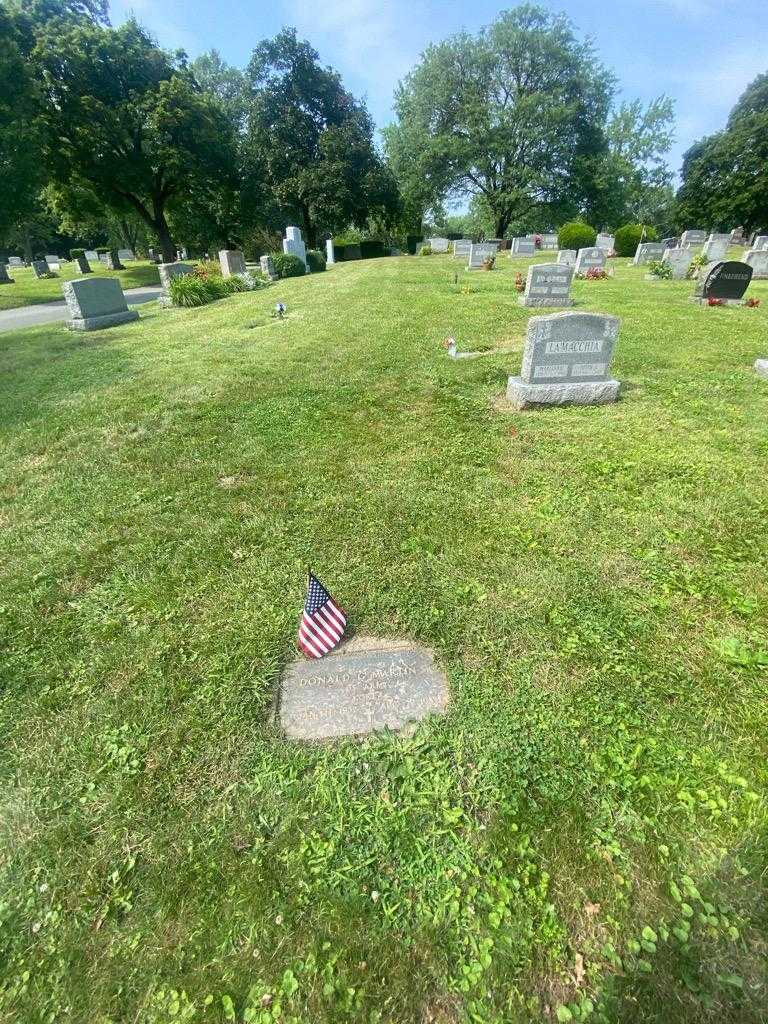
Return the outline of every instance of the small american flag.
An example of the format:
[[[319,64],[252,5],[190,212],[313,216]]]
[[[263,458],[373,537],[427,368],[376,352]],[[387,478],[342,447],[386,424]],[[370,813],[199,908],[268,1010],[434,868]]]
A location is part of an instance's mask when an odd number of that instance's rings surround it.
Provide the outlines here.
[[[298,645],[307,657],[317,659],[333,650],[343,638],[347,622],[346,615],[336,604],[329,593],[313,574],[309,573],[307,596],[299,628]]]

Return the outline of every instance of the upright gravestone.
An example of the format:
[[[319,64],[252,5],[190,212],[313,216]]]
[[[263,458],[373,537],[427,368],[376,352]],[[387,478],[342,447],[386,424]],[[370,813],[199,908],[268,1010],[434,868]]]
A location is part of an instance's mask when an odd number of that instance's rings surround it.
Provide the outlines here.
[[[551,264],[533,264],[528,269],[524,295],[519,298],[519,304],[528,307],[562,307],[571,306],[570,287],[574,272],[572,267],[555,263]]]
[[[15,283],[13,279],[9,277],[6,264],[4,263],[0,263],[0,284],[11,283]]]
[[[87,274],[93,272],[85,253],[75,255],[74,260],[77,265],[78,269],[81,274]]]
[[[768,235],[756,235],[751,248],[759,251],[768,249]]]
[[[615,316],[567,311],[529,319],[521,375],[508,379],[507,398],[518,410],[538,405],[584,405],[603,404],[616,401],[620,384],[608,375],[614,347],[618,336],[620,321]]]
[[[713,299],[729,305],[743,305],[743,297],[752,278],[753,271],[750,265],[737,261],[720,261],[708,264],[700,273],[693,299],[700,304],[706,304]]]
[[[334,265],[336,261],[335,260],[335,251],[332,237],[326,240],[326,261],[328,265]]]
[[[241,275],[246,273],[246,266],[244,257],[242,252],[238,250],[221,250],[219,253],[219,261],[223,278],[228,278],[237,275]]]
[[[671,267],[673,279],[686,279],[693,257],[693,253],[691,248],[686,248],[678,247],[676,248],[667,248],[663,253],[662,261]]]
[[[428,650],[417,645],[371,640],[352,641],[343,648],[318,660],[300,660],[289,666],[281,679],[276,718],[285,735],[290,739],[311,741],[363,735],[384,729],[398,731],[432,714],[445,714],[449,700],[448,682]]]
[[[309,268],[306,255],[306,246],[302,238],[300,228],[293,226],[286,227],[286,236],[283,240],[282,244],[284,253],[294,255],[301,259],[307,272],[309,272]]]
[[[48,264],[45,260],[33,260],[31,265],[37,279],[43,278],[50,274],[54,273],[50,268]]]
[[[173,263],[162,263],[158,265],[158,271],[162,288],[162,293],[158,300],[161,306],[170,306],[172,302],[170,295],[170,282],[175,278],[188,275],[192,273],[194,269],[191,265],[180,262]]]
[[[536,253],[535,241],[522,237],[516,237],[511,240],[510,257],[519,256],[534,256]]]
[[[615,244],[615,236],[610,234],[601,232],[597,236],[595,245],[607,253],[613,252]]]
[[[138,313],[128,309],[122,288],[118,280],[102,277],[65,281],[62,287],[71,318],[66,325],[73,330],[89,331],[137,320]]]
[[[469,252],[473,242],[469,239],[458,239],[453,242],[453,254],[454,258],[459,257],[467,258],[469,256]]]
[[[436,237],[428,239],[428,243],[434,253],[443,254],[448,252],[450,242],[447,238],[439,237]]]
[[[275,269],[273,261],[270,255],[262,255],[260,258],[260,268],[263,275],[267,277],[271,281],[275,281],[279,279]],[[331,245],[332,249],[332,241],[328,240]],[[329,262],[336,262],[333,260],[329,260]]]
[[[697,229],[685,230],[681,236],[680,243],[681,247],[690,247],[695,248],[703,246],[707,237],[706,231]]]
[[[575,268],[576,275],[584,275],[589,269],[596,268],[605,268],[606,258],[605,252],[597,247],[586,247],[578,250]]]
[[[541,249],[546,250],[557,250],[558,246],[558,237],[557,233],[548,232],[541,235]]]
[[[731,243],[730,238],[730,234],[720,234],[712,233],[707,239],[703,248],[703,256],[710,262],[717,262],[725,259]]]
[[[116,271],[125,269],[119,258],[117,250],[111,250],[106,253],[106,259],[105,261],[107,269]]]
[[[484,265],[485,261],[496,256],[497,251],[495,246],[484,243],[472,244],[469,252],[467,270],[481,269]]]
[[[58,256],[54,255],[46,255],[45,260],[50,270],[55,272],[60,270],[60,260]]]
[[[743,262],[752,267],[753,273],[752,280],[763,280],[768,279],[768,249],[753,249],[746,251]]]
[[[644,265],[650,260],[659,260],[663,258],[665,248],[662,242],[645,242],[638,245],[633,261],[633,265],[638,266]]]
[[[665,250],[670,249],[680,248],[680,241],[678,237],[670,237],[662,239],[661,244],[663,245]]]
[[[119,249],[118,252],[118,258],[122,261],[135,261],[135,255],[131,249]]]
[[[557,263],[560,265],[575,267],[577,258],[577,250],[569,249],[559,249],[557,257]]]
[[[13,267],[22,268],[25,266],[24,260],[19,257],[11,256],[8,261],[9,265]]]
[[[86,250],[84,254],[89,263],[94,262],[99,262],[99,256],[97,252],[93,250]]]

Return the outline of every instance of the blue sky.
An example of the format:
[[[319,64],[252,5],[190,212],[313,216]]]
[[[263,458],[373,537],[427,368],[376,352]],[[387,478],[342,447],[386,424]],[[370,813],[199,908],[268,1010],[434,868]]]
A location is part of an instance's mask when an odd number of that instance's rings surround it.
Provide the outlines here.
[[[346,86],[358,97],[364,97],[379,127],[392,119],[391,102],[396,82],[416,63],[424,47],[462,29],[475,31],[514,3],[502,4],[479,0],[470,3],[448,0],[271,0],[266,4],[233,0],[111,0],[112,22],[118,24],[132,11],[166,48],[183,47],[192,57],[215,47],[229,63],[243,67],[257,42],[291,24],[318,49],[322,60],[340,71]],[[542,0],[545,7],[568,14],[580,33],[593,36],[600,59],[619,76],[622,98],[648,100],[664,92],[675,100],[677,137],[669,161],[677,171],[683,153],[694,140],[721,127],[737,97],[754,77],[768,70],[768,0],[576,0]]]

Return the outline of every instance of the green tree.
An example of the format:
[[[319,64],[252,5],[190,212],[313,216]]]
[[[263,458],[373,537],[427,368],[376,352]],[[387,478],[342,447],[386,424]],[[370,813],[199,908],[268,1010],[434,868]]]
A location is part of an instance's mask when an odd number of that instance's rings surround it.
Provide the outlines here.
[[[46,158],[53,183],[68,188],[70,197],[91,192],[113,213],[136,212],[157,239],[166,261],[176,258],[167,216],[170,208],[192,193],[203,201],[232,178],[234,157],[230,126],[217,105],[202,93],[186,67],[184,54],[172,56],[159,48],[133,20],[115,30],[88,23],[56,24],[39,32],[32,60],[43,92],[42,124]]]
[[[320,230],[336,231],[351,223],[362,227],[369,217],[396,212],[398,199],[396,183],[373,146],[373,124],[365,106],[344,89],[338,73],[319,64],[319,55],[306,41],[298,41],[295,30],[285,29],[272,40],[264,40],[254,52],[246,72],[252,92],[249,108],[245,152],[249,177],[268,186],[282,212],[298,221],[310,248],[316,246]]]
[[[682,171],[682,184],[677,194],[676,221],[680,228],[702,223],[713,229],[727,231],[740,224],[748,231],[768,227],[768,72],[753,81],[734,107],[724,130],[697,142],[685,153]]]
[[[388,151],[393,154],[393,167],[401,170],[396,155],[409,147],[420,153],[413,169],[400,179],[408,203],[420,174],[434,186],[440,198],[480,196],[493,217],[495,235],[502,237],[512,222],[537,213],[540,222],[549,222],[583,205],[594,159],[607,151],[603,130],[614,88],[614,78],[597,62],[591,43],[577,41],[568,19],[528,3],[501,14],[493,24],[475,36],[463,33],[428,48],[420,63],[398,87],[395,102],[398,126],[387,133]],[[413,204],[426,201],[416,193]]]

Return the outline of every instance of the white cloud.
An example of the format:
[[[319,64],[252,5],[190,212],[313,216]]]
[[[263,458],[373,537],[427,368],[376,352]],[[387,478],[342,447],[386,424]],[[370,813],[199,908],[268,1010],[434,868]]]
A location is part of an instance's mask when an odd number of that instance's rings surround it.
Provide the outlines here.
[[[181,48],[187,51],[191,56],[195,56],[207,48],[195,34],[189,30],[188,22],[179,11],[179,17],[173,17],[173,5],[167,0],[161,5],[152,0],[110,0],[110,17],[113,25],[119,25],[132,16],[152,34],[165,49],[173,50]]]

